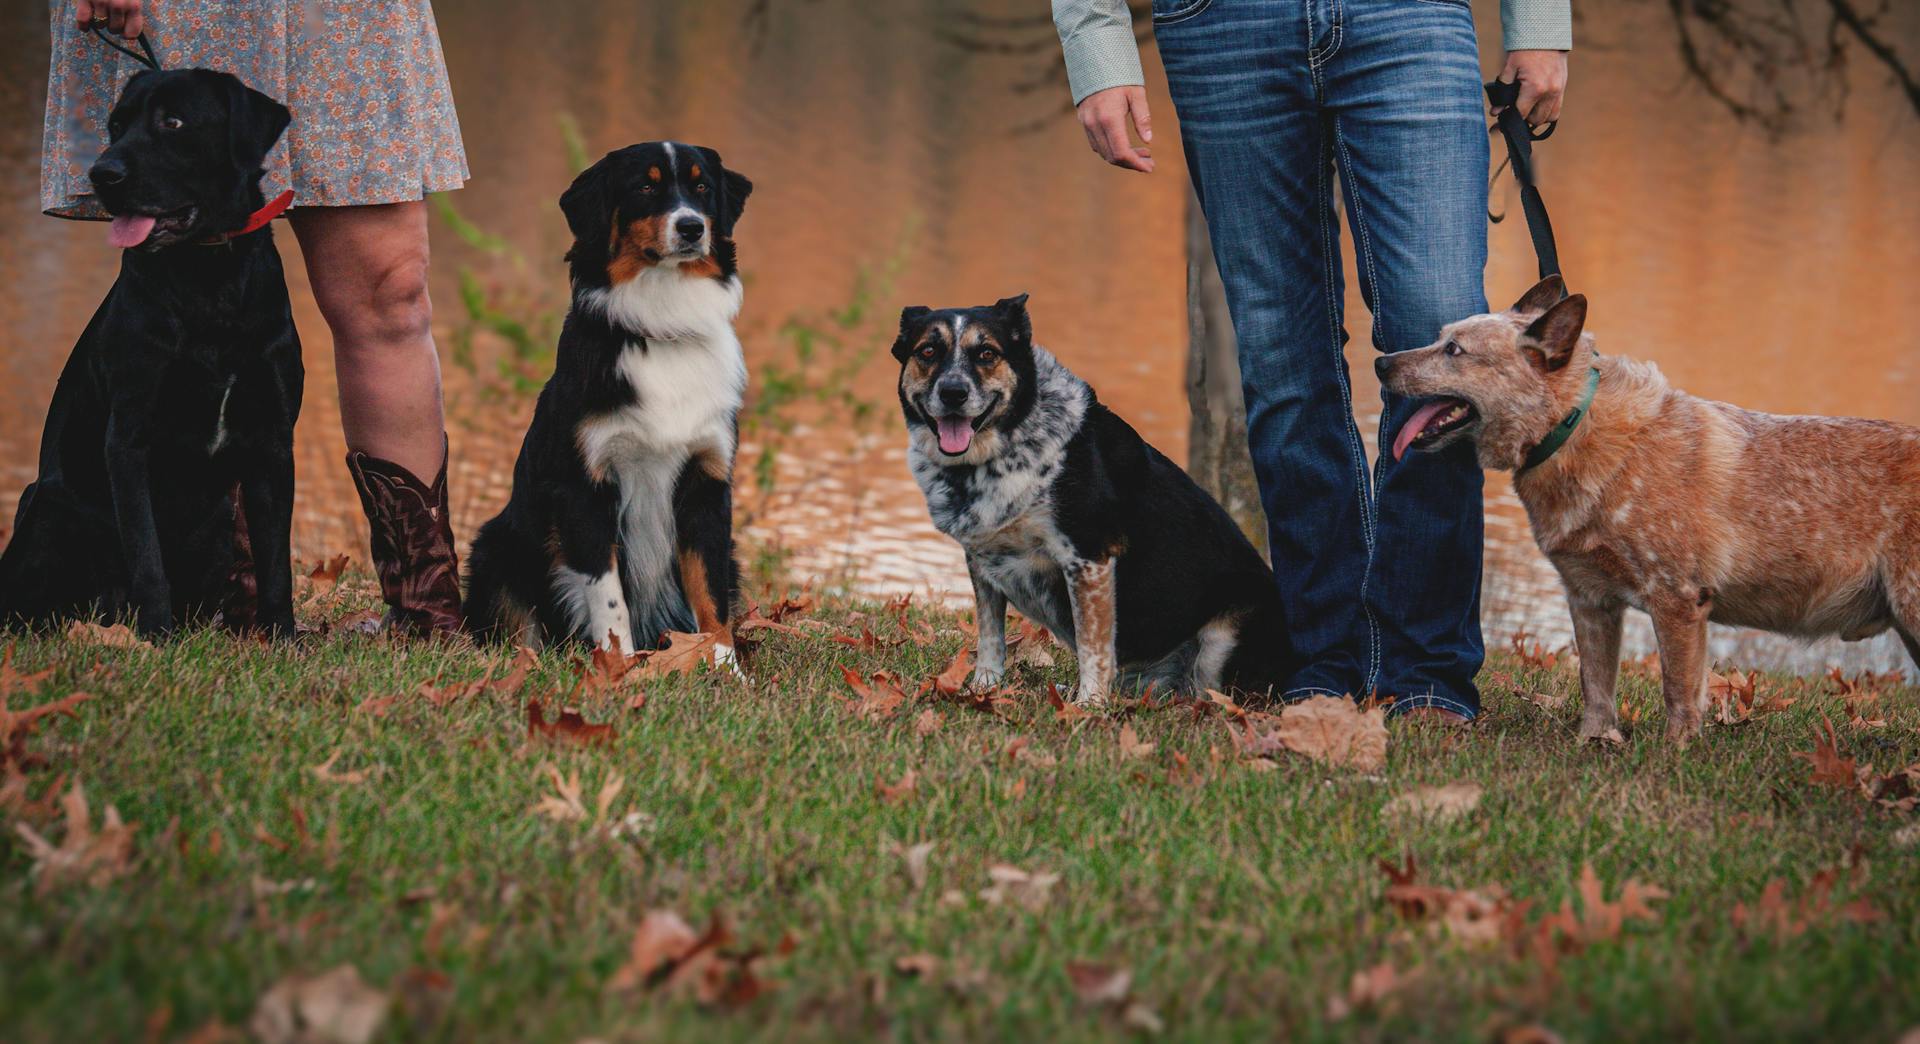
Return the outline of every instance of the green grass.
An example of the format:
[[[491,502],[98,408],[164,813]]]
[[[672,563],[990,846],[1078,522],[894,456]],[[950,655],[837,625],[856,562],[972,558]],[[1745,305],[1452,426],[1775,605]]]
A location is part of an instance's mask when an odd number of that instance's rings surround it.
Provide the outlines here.
[[[79,689],[97,697],[30,739],[29,793],[38,800],[61,773],[82,779],[97,816],[110,802],[135,826],[136,856],[124,877],[38,891],[27,843],[10,828],[0,835],[0,1038],[13,1041],[179,1038],[217,1022],[243,1028],[260,995],[281,977],[349,963],[398,998],[380,1033],[384,1040],[1078,1039],[1136,1034],[1116,1006],[1082,1002],[1065,969],[1070,960],[1120,964],[1170,1039],[1486,1039],[1538,1023],[1569,1039],[1892,1039],[1920,1018],[1920,864],[1893,836],[1917,818],[1811,782],[1805,760],[1824,713],[1839,723],[1842,750],[1886,772],[1920,760],[1913,692],[1889,693],[1885,728],[1851,729],[1822,680],[1767,679],[1799,702],[1752,725],[1715,728],[1684,754],[1663,746],[1652,682],[1625,678],[1627,703],[1644,712],[1623,748],[1579,747],[1573,736],[1577,699],[1545,712],[1510,691],[1574,693],[1573,675],[1496,659],[1482,722],[1465,732],[1392,723],[1387,768],[1375,777],[1291,757],[1264,773],[1239,763],[1220,714],[1166,706],[1064,724],[1042,696],[1024,697],[1000,717],[944,702],[938,731],[918,734],[919,703],[880,723],[848,712],[840,665],[931,677],[963,643],[959,617],[917,613],[942,638],[864,653],[811,636],[776,636],[758,649],[751,686],[714,673],[645,682],[643,708],[612,695],[583,701],[586,718],[618,726],[611,744],[578,748],[528,740],[525,699],[569,686],[579,667],[549,653],[520,692],[486,692],[441,709],[411,694],[421,682],[479,677],[491,653],[338,635],[271,647],[201,633],[149,650],[22,635],[15,667],[54,670],[43,686],[7,700],[15,711]],[[1476,948],[1405,922],[1385,901],[1377,861],[1413,855],[1425,881],[1456,888],[1498,885],[1542,914],[1571,897],[1588,862],[1613,894],[1629,877],[1667,889],[1657,915],[1563,957],[1551,972],[1503,945]],[[773,989],[734,1008],[663,990],[607,991],[642,915],[664,907],[698,927],[724,913],[744,948],[792,937],[793,951],[761,969]],[[1821,914],[1796,938],[1734,927],[1731,911],[1780,877],[1791,897],[1827,868],[1840,869],[1834,904],[1864,899],[1882,918],[1866,924]],[[588,806],[610,772],[625,778],[605,828],[536,816],[545,762],[582,776]],[[1382,805],[1415,786],[1459,781],[1486,788],[1477,810],[1445,826],[1383,817]],[[1037,911],[982,899],[994,863],[1060,875]],[[1390,962],[1407,984],[1335,1021],[1327,1007],[1357,970]],[[827,606],[814,614],[838,630],[862,610],[883,640],[902,633],[878,607]],[[916,888],[896,848],[933,841],[924,885]],[[1124,758],[1115,737],[1123,722],[1159,747],[1144,758]],[[308,769],[340,750],[335,770],[369,773],[361,784],[325,783]],[[894,961],[918,953],[942,958],[933,976],[903,976]],[[447,977],[439,1001],[403,985],[428,971]],[[914,770],[916,792],[888,803],[875,790]],[[53,840],[65,831],[57,816],[11,811]],[[355,709],[365,698],[403,694],[383,718]],[[1035,692],[1071,671],[1023,676]],[[1043,757],[1008,757],[1017,736]]]

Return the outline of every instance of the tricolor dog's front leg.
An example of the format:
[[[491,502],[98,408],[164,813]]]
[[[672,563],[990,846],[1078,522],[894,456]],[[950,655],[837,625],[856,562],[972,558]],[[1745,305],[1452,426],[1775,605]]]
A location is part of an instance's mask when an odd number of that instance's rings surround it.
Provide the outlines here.
[[[617,490],[609,484],[569,489],[559,495],[557,530],[559,560],[555,563],[552,579],[558,602],[568,609],[574,634],[585,638],[600,649],[610,648],[617,642],[622,652],[635,652],[629,609],[625,596],[616,544],[618,527]]]
[[[1097,706],[1104,703],[1115,682],[1117,671],[1115,647],[1117,613],[1114,557],[1077,561],[1066,567],[1071,604],[1079,679],[1075,702],[1084,706]]]
[[[976,558],[971,553],[966,558],[975,600],[976,659],[971,683],[977,688],[986,689],[997,687],[1004,677],[1006,668],[1006,648],[1005,629],[1006,599],[1003,593],[993,586],[984,574]]]
[[[716,449],[694,455],[677,480],[674,497],[676,552],[681,589],[700,633],[717,635],[714,654],[715,664],[729,667],[739,676],[730,623],[732,605],[738,588],[736,564],[733,555],[730,464]]]

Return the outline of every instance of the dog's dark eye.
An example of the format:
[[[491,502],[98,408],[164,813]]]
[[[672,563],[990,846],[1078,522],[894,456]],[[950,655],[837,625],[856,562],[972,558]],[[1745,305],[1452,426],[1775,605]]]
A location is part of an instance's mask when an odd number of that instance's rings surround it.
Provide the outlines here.
[[[161,119],[160,123],[163,129],[170,130],[180,130],[184,125],[183,121],[177,116],[166,116]]]
[[[931,344],[928,344],[921,347],[917,353],[919,358],[929,362],[937,359],[939,353],[937,347]]]
[[[1445,355],[1450,356],[1459,356],[1464,354],[1464,349],[1456,342],[1448,342],[1443,349]]]
[[[701,183],[695,186],[695,193],[705,195],[708,191],[708,185]]]
[[[982,349],[976,353],[975,359],[977,364],[983,366],[990,365],[996,361],[999,357],[999,353],[995,350],[991,349]]]
[[[653,185],[643,185],[640,190],[643,195],[652,195],[657,191]]]

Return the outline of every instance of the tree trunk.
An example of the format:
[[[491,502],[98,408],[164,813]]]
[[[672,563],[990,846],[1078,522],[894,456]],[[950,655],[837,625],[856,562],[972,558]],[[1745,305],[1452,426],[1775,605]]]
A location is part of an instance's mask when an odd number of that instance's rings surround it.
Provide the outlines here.
[[[1187,386],[1190,410],[1189,473],[1201,487],[1217,498],[1258,548],[1266,548],[1266,527],[1247,445],[1245,412],[1235,337],[1223,287],[1200,206],[1190,187],[1186,210],[1187,284],[1189,323]]]

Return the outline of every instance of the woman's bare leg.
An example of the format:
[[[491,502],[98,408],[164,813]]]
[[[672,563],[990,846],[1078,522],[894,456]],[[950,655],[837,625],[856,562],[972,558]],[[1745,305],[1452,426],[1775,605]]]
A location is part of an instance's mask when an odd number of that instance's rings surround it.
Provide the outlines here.
[[[430,482],[443,465],[445,431],[439,367],[431,330],[431,308],[427,280],[429,254],[426,204],[418,201],[381,205],[295,209],[290,219],[304,255],[312,289],[333,336],[342,425],[348,449],[389,460]]]

